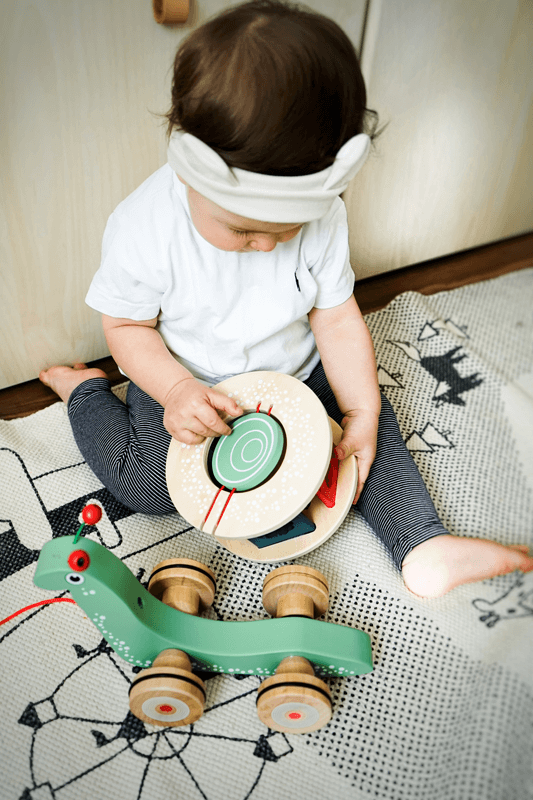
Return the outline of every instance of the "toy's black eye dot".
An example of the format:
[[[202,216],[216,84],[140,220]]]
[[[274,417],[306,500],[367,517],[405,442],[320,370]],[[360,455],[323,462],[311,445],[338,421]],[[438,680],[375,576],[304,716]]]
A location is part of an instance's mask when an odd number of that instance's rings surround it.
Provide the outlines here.
[[[77,573],[68,573],[65,577],[66,582],[75,585],[81,585],[84,581],[84,576]]]
[[[85,551],[80,549],[81,550],[76,550],[71,553],[68,558],[68,564],[70,568],[76,572],[80,572],[84,571],[88,568],[90,563],[90,559],[88,555]]]

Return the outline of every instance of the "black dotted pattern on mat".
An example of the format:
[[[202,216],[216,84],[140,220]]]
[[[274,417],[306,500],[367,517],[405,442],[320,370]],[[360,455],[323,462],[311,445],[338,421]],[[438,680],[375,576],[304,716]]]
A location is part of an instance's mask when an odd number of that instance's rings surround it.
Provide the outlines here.
[[[531,742],[533,738],[533,700],[531,690],[510,669],[477,660],[440,632],[436,623],[382,588],[356,578],[332,598],[327,620],[365,630],[372,636],[376,671],[358,678],[329,681],[334,697],[334,718],[326,728],[297,740],[313,752],[313,769],[319,769],[321,759],[346,781],[346,799],[353,795],[398,800],[533,800]],[[470,535],[484,534],[490,520],[499,529],[501,541],[527,533],[531,539],[532,495],[518,466],[512,432],[496,423],[502,417],[501,386],[531,369],[533,318],[530,293],[517,303],[510,281],[498,293],[484,285],[408,304],[401,298],[393,304],[393,314],[384,312],[371,318],[379,359],[390,374],[401,374],[400,388],[385,389],[396,408],[404,437],[429,422],[455,445],[414,454],[442,516]],[[259,619],[267,616],[260,601],[262,579],[273,567],[245,563],[219,548],[209,565],[217,575],[217,597],[211,615],[223,619]],[[439,356],[459,346],[466,357],[456,365],[461,375],[480,374],[482,382],[460,395],[465,405],[434,401],[435,376],[391,342],[396,338],[416,346],[424,356]],[[115,722],[115,735],[105,721],[92,723],[95,746],[107,768],[106,746],[118,738],[144,758],[155,750],[150,738],[184,743],[183,732],[164,731],[149,735],[142,724],[129,716]],[[250,751],[259,762],[248,798],[259,785],[265,763],[275,770],[280,757],[293,754],[285,737],[268,733],[250,741]],[[53,700],[60,686],[49,697],[25,706],[18,721],[36,736],[51,729],[57,716]],[[48,514],[55,536],[73,532],[83,497]],[[13,530],[3,535],[4,554],[16,571],[34,561],[36,552],[17,545]],[[245,677],[242,681],[219,676],[208,683],[239,686],[236,697],[219,704],[243,703],[255,690],[258,680]],[[452,320],[469,338],[444,330],[423,342],[419,338],[422,327],[439,317]],[[487,611],[480,600],[460,607],[455,625],[471,624],[466,615],[472,614],[478,624]],[[115,658],[104,644],[91,653],[80,648],[78,657],[86,663]],[[131,514],[105,496],[100,497],[113,524]],[[514,575],[492,581],[490,599],[513,587]],[[10,633],[39,623],[30,621],[45,612],[40,609],[18,621]],[[519,585],[521,599],[533,592],[532,574]],[[475,434],[473,422],[482,419],[483,436]],[[512,312],[506,312],[505,292],[513,299]],[[28,746],[28,759],[33,760],[39,749]],[[301,758],[296,769],[307,768],[310,762]],[[181,751],[174,744],[172,758],[179,759]],[[513,625],[501,616],[496,626]],[[122,661],[117,667],[129,683]],[[142,741],[150,747],[141,751]]]
[[[356,790],[384,800],[519,800],[533,799],[533,763],[529,753],[533,736],[533,697],[531,688],[510,671],[497,664],[479,663],[440,632],[435,622],[379,587],[356,579],[341,592],[331,596],[326,621],[365,630],[371,637],[375,666],[373,673],[355,678],[327,680],[333,695],[333,718],[327,727],[304,738],[307,745],[323,758]],[[217,573],[216,615],[222,619],[255,619],[267,616],[262,606],[260,589],[264,577],[275,565],[250,564],[219,550],[210,566]],[[464,605],[457,612],[457,624],[479,622],[480,613],[474,604]],[[522,591],[533,591],[533,575],[524,577]],[[512,575],[498,579],[511,587],[517,578]],[[494,595],[482,583],[479,594]]]
[[[372,637],[376,665],[372,674],[358,678],[332,681],[335,714],[328,727],[306,739],[309,746],[332,764],[351,786],[368,793],[369,797],[390,800],[525,800],[533,796],[531,745],[533,738],[533,697],[530,689],[516,675],[497,664],[486,664],[473,660],[441,633],[433,622],[377,587],[355,582],[339,596],[333,599],[328,620],[365,629]]]

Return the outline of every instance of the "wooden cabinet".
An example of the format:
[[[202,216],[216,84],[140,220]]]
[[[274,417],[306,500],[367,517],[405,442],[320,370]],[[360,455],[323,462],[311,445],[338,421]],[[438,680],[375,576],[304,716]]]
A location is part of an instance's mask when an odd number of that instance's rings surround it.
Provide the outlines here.
[[[34,0],[3,5],[0,55],[2,119],[0,138],[1,231],[0,290],[1,331],[0,388],[35,378],[41,369],[57,363],[92,360],[108,354],[98,315],[84,305],[84,296],[98,264],[105,221],[116,205],[167,159],[164,126],[157,114],[167,110],[174,51],[189,30],[231,3],[227,0],[195,0],[188,23],[172,27],[159,26],[152,17],[151,0]],[[307,4],[336,19],[359,47],[364,27],[363,68],[368,81],[369,102],[387,125],[364,172],[356,177],[345,195],[349,211],[353,263],[359,278],[518,233],[533,228],[530,163],[533,149],[530,115],[533,82],[532,51],[533,6],[526,0],[371,0],[333,0],[327,7],[315,0]]]
[[[0,311],[2,319],[0,346],[0,388],[36,378],[40,370],[54,364],[96,359],[108,354],[98,314],[85,306],[84,296],[99,263],[102,237],[107,218],[117,204],[166,161],[165,129],[159,114],[169,109],[171,66],[177,45],[190,30],[232,3],[228,0],[192,0],[190,17],[185,25],[161,26],[153,20],[151,0],[23,0],[1,6],[0,97],[3,113],[0,137],[1,226],[2,246],[0,257]],[[348,31],[356,45],[360,43],[366,0],[332,0],[325,11]],[[310,0],[309,5],[323,11],[319,0]]]
[[[532,108],[533,80],[533,3],[524,0],[371,0],[362,56],[370,106],[379,112],[381,123],[386,125],[364,170],[353,181],[345,194],[350,223],[352,263],[359,279],[533,230],[533,141]]]

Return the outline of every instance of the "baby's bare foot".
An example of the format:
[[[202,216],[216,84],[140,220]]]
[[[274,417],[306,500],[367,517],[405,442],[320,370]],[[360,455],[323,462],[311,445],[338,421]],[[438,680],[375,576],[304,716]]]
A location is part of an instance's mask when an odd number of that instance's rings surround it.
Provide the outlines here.
[[[525,545],[506,546],[490,540],[461,537],[450,535],[439,535],[422,543],[414,548],[403,561],[402,572],[405,584],[410,591],[419,596],[429,598],[439,597],[459,585],[478,581],[519,570],[523,572],[533,571],[533,557],[528,556],[529,548]]]
[[[63,366],[56,366],[40,372],[39,378],[44,384],[48,386],[66,403],[74,389],[83,382],[89,379],[99,377],[107,377],[106,373],[102,370],[98,368],[88,368],[84,363],[76,363],[73,367]]]

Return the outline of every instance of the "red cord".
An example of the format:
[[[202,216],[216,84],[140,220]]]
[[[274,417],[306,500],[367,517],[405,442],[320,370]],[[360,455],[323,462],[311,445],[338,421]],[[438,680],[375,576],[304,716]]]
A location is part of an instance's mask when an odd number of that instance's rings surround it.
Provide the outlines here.
[[[215,529],[217,528],[227,507],[232,496],[236,490],[236,488],[233,488],[230,493],[222,510],[216,524]]]
[[[224,486],[221,486],[216,494],[214,499],[202,523],[202,528],[204,527],[203,526],[207,520],[216,502],[216,501],[222,490],[226,489],[225,488]]]
[[[31,609],[48,604],[56,603],[61,602],[75,603],[74,599],[66,598],[52,598],[54,599],[45,600],[29,605],[17,611],[4,619],[0,621],[0,626],[14,618],[19,615]]]

